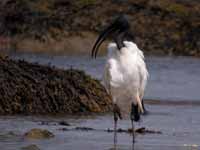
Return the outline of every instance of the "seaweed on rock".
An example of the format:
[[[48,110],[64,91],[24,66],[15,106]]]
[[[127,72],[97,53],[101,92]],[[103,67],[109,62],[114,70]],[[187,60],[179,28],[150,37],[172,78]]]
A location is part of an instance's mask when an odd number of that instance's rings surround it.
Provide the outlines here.
[[[50,113],[55,114],[59,113],[72,114],[77,113],[100,112],[105,112],[110,110],[112,102],[110,96],[106,92],[104,88],[98,80],[93,79],[82,71],[73,69],[65,70],[58,69],[47,66],[43,66],[36,64],[29,63],[21,60],[17,61],[11,60],[6,58],[0,58],[0,114],[48,114]]]

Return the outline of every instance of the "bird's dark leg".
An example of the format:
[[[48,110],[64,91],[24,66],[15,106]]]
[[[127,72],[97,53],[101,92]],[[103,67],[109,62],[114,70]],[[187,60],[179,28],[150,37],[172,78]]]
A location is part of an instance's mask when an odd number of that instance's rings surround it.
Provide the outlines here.
[[[132,142],[135,143],[135,131],[133,122],[135,117],[134,116],[134,105],[132,102],[131,107],[131,112],[130,116],[132,129]]]
[[[132,142],[135,143],[135,131],[134,127],[133,120],[131,120],[132,130]]]
[[[118,118],[116,110],[115,106],[116,108],[116,104],[114,104],[113,112],[114,114],[114,147],[116,147],[117,141],[117,124]]]
[[[114,145],[116,148],[117,140],[117,124],[118,118],[115,112],[114,113]]]
[[[132,137],[132,142],[135,143],[135,132],[134,125],[133,121],[139,121],[140,117],[139,110],[138,109],[138,105],[135,105],[133,102],[131,105],[131,111],[130,116],[132,128],[132,135],[133,139]]]
[[[116,148],[117,140],[117,123],[119,117],[121,119],[122,118],[121,115],[119,107],[118,108],[117,104],[114,104],[113,108],[114,118],[114,145]]]

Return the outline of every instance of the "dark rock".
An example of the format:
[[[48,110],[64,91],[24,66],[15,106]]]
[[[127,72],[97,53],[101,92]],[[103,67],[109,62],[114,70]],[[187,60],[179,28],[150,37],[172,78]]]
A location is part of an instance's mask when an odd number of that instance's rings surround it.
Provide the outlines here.
[[[41,125],[49,125],[49,122],[43,121],[42,121],[38,124]]]
[[[51,126],[49,125],[53,126],[56,126],[58,124],[54,122],[42,121],[37,124],[42,125]]]
[[[48,138],[46,139],[50,138],[53,138],[54,136],[54,134],[47,130],[42,129],[38,129],[34,128],[36,129],[32,129],[24,134],[24,135],[26,138],[35,139],[41,139]]]
[[[64,126],[70,126],[70,124],[65,121],[61,121],[57,124]]]
[[[30,63],[23,61],[15,61],[13,60],[0,58],[0,102],[0,115],[23,114],[56,114],[60,113],[64,114],[68,114],[96,112],[106,112],[111,110],[112,106],[112,102],[110,97],[107,93],[105,89],[98,80],[93,79],[82,71],[71,69],[67,70],[63,70],[46,66],[35,64]],[[63,122],[63,126],[68,124]]]
[[[140,127],[142,128],[135,129],[135,132],[141,134],[162,134],[162,132],[161,131],[149,130],[144,127]],[[120,133],[132,133],[132,129],[127,129],[127,130],[119,128],[118,130],[117,128],[117,132]],[[112,129],[108,129],[105,131],[110,132],[114,132],[114,130]]]
[[[138,133],[143,133],[147,130],[143,127],[141,128],[139,128],[134,131]]]
[[[148,134],[146,133],[151,134],[162,134],[162,132],[161,131],[149,130],[144,127],[143,127],[136,129],[135,132],[141,134]],[[132,133],[132,129],[128,129],[128,132],[131,133]]]
[[[69,129],[65,128],[60,128],[57,130],[64,131],[69,131]]]
[[[93,128],[87,127],[76,127],[75,130],[88,131],[95,130]]]

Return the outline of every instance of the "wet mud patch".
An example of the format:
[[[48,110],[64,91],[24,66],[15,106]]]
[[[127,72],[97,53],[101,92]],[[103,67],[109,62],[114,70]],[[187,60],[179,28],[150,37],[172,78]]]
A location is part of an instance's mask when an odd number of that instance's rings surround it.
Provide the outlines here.
[[[112,129],[108,129],[110,128],[103,130],[105,129],[97,129],[89,127],[85,127],[79,126],[81,127],[67,128],[60,128],[57,130],[62,131],[76,131],[89,132],[93,131],[94,132],[104,132],[111,133],[115,131]],[[135,129],[135,133],[140,134],[162,134],[162,132],[157,130],[148,129],[144,127],[139,128]],[[117,133],[125,133],[132,134],[132,129],[126,129],[118,128],[117,131]]]
[[[38,123],[38,125],[49,126],[59,126],[57,125],[64,126],[71,126],[71,124],[66,121],[53,122],[49,121],[42,121]]]

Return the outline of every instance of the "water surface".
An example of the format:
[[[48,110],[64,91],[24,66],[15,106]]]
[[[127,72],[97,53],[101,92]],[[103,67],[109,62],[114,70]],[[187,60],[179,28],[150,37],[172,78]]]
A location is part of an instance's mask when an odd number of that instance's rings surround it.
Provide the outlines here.
[[[191,57],[146,57],[146,61],[150,76],[145,94],[145,98],[149,99],[170,100],[183,100],[200,101],[200,91],[199,93],[200,85],[200,59],[195,58]],[[31,62],[37,62],[41,64],[51,65],[65,69],[71,67],[83,70],[89,74],[101,80],[103,72],[103,67],[105,63],[105,57],[100,57],[96,59],[91,59],[90,57],[82,56],[84,57],[55,56],[39,55],[23,54],[13,55],[13,58],[18,59],[23,59],[27,60]]]
[[[9,117],[0,117],[0,129],[1,133],[0,138],[0,145],[3,150],[14,150],[19,149],[24,146],[31,144],[35,144],[42,149],[47,150],[54,150],[56,149],[63,150],[67,149],[72,150],[86,149],[109,150],[113,147],[113,133],[110,133],[102,131],[113,127],[113,116],[109,115],[98,116],[76,117],[21,117],[17,116]],[[137,135],[136,137],[135,150],[158,150],[162,149],[177,150],[177,149],[184,150],[192,149],[193,150],[197,150],[200,143],[200,127],[199,129],[200,120],[199,116],[194,114],[199,114],[199,107],[187,106],[180,106],[172,107],[164,106],[160,107],[160,106],[147,105],[147,109],[152,112],[147,116],[143,117],[141,122],[136,124],[136,128],[141,127],[145,127],[150,130],[162,131],[162,134],[151,134]],[[46,140],[30,140],[23,138],[23,133],[33,128],[40,128],[47,129],[55,134],[54,138]],[[127,150],[131,149],[132,144],[130,135],[125,133],[118,133],[118,140],[117,147],[122,150]],[[55,125],[58,121],[65,120],[71,124],[71,126],[66,128],[83,127],[88,127],[93,128],[98,130],[90,131],[63,131],[58,129],[65,128],[65,126]],[[123,120],[119,122],[119,127],[124,129],[130,128],[130,120]],[[4,136],[11,131],[17,135],[13,136]],[[45,121],[49,122],[49,125],[41,125],[41,121]]]
[[[142,121],[136,124],[136,128],[141,127],[145,127],[151,130],[161,131],[163,134],[151,134],[137,135],[136,142],[134,146],[135,150],[195,150],[199,149],[200,141],[200,116],[200,105],[198,104],[200,101],[200,77],[200,60],[198,59],[186,57],[147,57],[146,61],[150,73],[150,77],[145,95],[145,99],[153,99],[161,103],[148,103],[146,106],[149,111],[149,115],[142,117]],[[4,116],[0,117],[0,148],[4,150],[15,150],[30,144],[35,144],[43,150],[81,150],[85,149],[105,150],[109,150],[113,149],[113,133],[104,132],[102,131],[113,127],[113,118],[111,114],[104,114],[106,115],[74,117],[70,116],[56,116],[52,117],[48,116]],[[64,69],[72,67],[83,70],[94,77],[101,80],[101,75],[103,71],[103,66],[105,62],[105,58],[103,57],[93,60],[88,57],[76,57],[58,56],[54,57],[37,55],[20,54],[20,55],[11,56],[16,59],[24,59],[32,62],[59,67]],[[44,140],[29,140],[24,138],[22,134],[33,128],[42,128],[47,129],[55,134],[55,138]],[[125,133],[118,133],[118,141],[117,148],[120,150],[128,150],[132,149],[131,136]],[[64,127],[56,124],[61,120],[65,120],[71,124],[70,128],[81,126],[97,129],[93,131],[63,131],[59,129]],[[130,128],[130,120],[123,120],[119,122],[119,127],[125,129]],[[47,121],[50,125],[41,125],[41,121]]]

